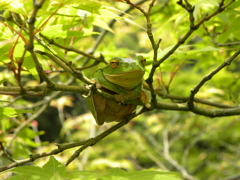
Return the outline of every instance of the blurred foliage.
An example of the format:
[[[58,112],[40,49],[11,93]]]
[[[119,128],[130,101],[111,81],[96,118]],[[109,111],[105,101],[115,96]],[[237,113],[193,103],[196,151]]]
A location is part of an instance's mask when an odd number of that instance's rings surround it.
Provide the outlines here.
[[[240,126],[239,116],[212,118],[205,117],[188,112],[166,111],[156,109],[135,118],[121,129],[108,136],[99,143],[83,151],[80,156],[67,167],[62,164],[75,152],[76,148],[67,150],[53,157],[40,158],[27,166],[19,167],[0,174],[0,180],[17,173],[9,179],[18,179],[32,173],[31,179],[74,179],[80,177],[84,179],[142,179],[167,179],[172,180],[181,179],[178,175],[167,171],[179,172],[187,179],[219,179],[239,174],[240,162],[239,130]],[[106,64],[100,63],[89,68],[84,68],[94,64],[96,60],[54,45],[53,42],[66,47],[70,46],[99,58],[102,54],[107,61],[114,56],[123,57],[134,57],[138,54],[145,56],[149,64],[146,68],[145,78],[147,78],[152,67],[153,49],[146,32],[147,26],[145,18],[141,12],[134,8],[128,13],[123,12],[131,6],[120,1],[100,0],[46,0],[36,15],[35,29],[41,40],[35,38],[34,45],[35,49],[47,52],[54,52],[71,63],[76,68],[83,68],[84,75],[90,77],[92,72]],[[55,148],[54,143],[62,143],[85,140],[98,134],[111,127],[114,123],[97,126],[92,116],[89,112],[83,97],[79,94],[68,92],[54,92],[44,97],[38,96],[20,96],[0,95],[0,140],[13,159],[21,159],[28,158],[30,154],[48,152]],[[188,38],[156,71],[154,75],[154,88],[164,94],[183,96],[189,96],[191,89],[208,74],[221,64],[235,52],[239,46],[240,39],[239,22],[240,1],[236,0],[228,8],[207,21]],[[29,34],[24,25],[18,24],[21,20],[25,22],[31,15],[33,8],[31,0],[1,0],[0,5],[1,16],[0,23],[0,87],[19,86],[19,80],[23,86],[37,86],[43,81],[39,76],[31,55],[24,48],[29,38]],[[153,33],[155,40],[162,38],[158,52],[158,59],[164,56],[184,35],[188,31],[190,23],[188,13],[174,1],[164,0],[156,0],[150,15]],[[221,71],[217,74],[201,88],[196,97],[221,104],[237,106],[240,100],[239,91],[240,87],[239,76],[240,59],[236,58],[231,65]],[[39,60],[51,80],[58,83],[84,86],[83,82],[75,80],[72,76],[64,72],[47,57],[38,55]],[[199,22],[205,14],[210,14],[219,7],[220,0],[205,1],[199,0],[193,0],[188,2],[195,6],[194,13],[195,22]],[[4,156],[0,156],[0,166],[6,166],[12,162]],[[148,8],[150,1],[144,1],[140,6],[144,9]],[[158,101],[169,103],[173,101],[158,96]],[[98,45],[98,38],[105,30],[107,33]],[[116,21],[113,26],[108,24],[112,20]],[[53,44],[48,43],[47,38],[51,40]],[[201,108],[210,108],[206,104]],[[225,5],[232,1],[226,0]],[[118,14],[124,13],[124,16]]]
[[[79,171],[67,170],[65,166],[60,163],[55,159],[52,157],[50,157],[49,161],[43,166],[41,168],[36,166],[26,166],[17,168],[13,171],[19,174],[8,179],[11,179],[9,180],[22,179],[30,180],[35,179],[52,179],[50,180],[59,179],[95,179],[97,176],[97,179],[106,179],[127,180],[138,180],[139,178],[148,179],[161,179],[163,178],[169,180],[179,180],[180,178],[178,174],[174,173],[165,172],[157,171],[145,171],[137,172],[131,171],[133,172],[127,172],[123,170],[119,169],[109,169],[100,173],[98,172],[92,173],[94,172],[87,172]],[[26,177],[26,174],[30,175]]]

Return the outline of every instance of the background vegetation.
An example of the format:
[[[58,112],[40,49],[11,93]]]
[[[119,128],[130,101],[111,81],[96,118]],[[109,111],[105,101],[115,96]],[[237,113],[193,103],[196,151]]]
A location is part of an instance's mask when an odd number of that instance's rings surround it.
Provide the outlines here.
[[[1,179],[112,179],[188,179],[192,180],[203,179],[215,180],[220,179],[228,180],[239,178],[240,159],[239,132],[239,101],[240,77],[239,42],[240,0],[214,0],[210,1],[194,0],[190,1],[184,0],[173,1],[167,0],[131,0],[110,1],[106,0],[42,0],[38,1],[24,0],[1,0],[0,9],[2,13],[0,21],[0,140],[1,155],[0,159]],[[144,85],[153,106],[149,110],[136,100],[132,102],[139,105],[138,110],[119,123],[109,123],[102,126],[97,126],[86,105],[84,98],[89,92],[89,78],[94,70],[104,66],[111,57],[134,57],[139,54],[145,56],[148,62]],[[98,90],[94,92],[112,100],[113,97]]]

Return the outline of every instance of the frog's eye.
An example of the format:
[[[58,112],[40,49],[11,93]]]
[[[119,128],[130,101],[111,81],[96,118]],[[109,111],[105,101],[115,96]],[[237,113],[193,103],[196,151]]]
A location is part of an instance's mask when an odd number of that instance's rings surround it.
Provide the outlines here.
[[[110,62],[110,67],[113,69],[117,68],[119,64],[119,61],[115,59],[112,59]]]
[[[146,60],[143,56],[141,59],[141,62],[144,67],[146,64]]]

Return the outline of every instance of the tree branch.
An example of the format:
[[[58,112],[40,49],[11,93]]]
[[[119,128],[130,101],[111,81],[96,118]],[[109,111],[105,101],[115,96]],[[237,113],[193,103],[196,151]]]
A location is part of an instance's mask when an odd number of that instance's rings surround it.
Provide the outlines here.
[[[222,109],[207,109],[196,106],[195,105],[194,109],[189,109],[188,103],[183,104],[179,104],[163,103],[158,102],[156,105],[157,110],[158,109],[167,110],[184,111],[190,111],[196,114],[201,115],[208,117],[214,118],[215,117],[220,117],[231,116],[240,115],[240,108],[238,107],[234,108]]]
[[[189,97],[185,96],[187,97],[181,96],[173,95],[165,93],[159,91],[155,91],[157,95],[161,97],[163,99],[169,99],[174,102],[179,103],[185,103],[189,101]],[[194,97],[194,102],[202,104],[207,105],[214,107],[223,108],[234,108],[237,106],[222,104],[218,103],[209,101],[204,99]]]
[[[94,54],[94,53],[98,47],[101,43],[102,41],[109,31],[105,29],[104,28],[101,32],[101,33],[96,39],[94,42],[93,46],[88,50],[89,54]],[[127,13],[134,9],[135,8],[131,6],[119,14],[117,15],[120,17],[124,16]],[[117,22],[117,20],[116,19],[112,19],[108,24],[108,25],[110,28],[114,26],[115,22]],[[136,1],[136,5],[139,5],[147,1],[145,0],[141,0],[137,2]],[[84,64],[86,64],[90,58],[89,57],[85,60]]]
[[[149,76],[146,81],[149,83],[152,83],[153,81],[153,76],[155,72],[156,69],[180,47],[181,45],[185,43],[185,42],[192,34],[194,32],[206,21],[210,20],[210,19],[224,10],[231,4],[235,1],[233,0],[228,3],[228,4],[224,6],[223,3],[219,3],[219,6],[212,14],[204,16],[198,23],[193,26],[193,22],[191,21],[195,20],[191,18],[191,10],[190,12],[188,11],[190,15],[189,14],[190,24],[189,29],[185,34],[183,37],[178,40],[177,44],[174,45],[172,49],[171,49],[158,61],[154,63],[153,64],[151,70],[149,74]],[[180,3],[178,2],[182,3],[182,0],[181,0],[177,2]]]
[[[102,58],[98,58],[94,56],[91,54],[84,52],[72,47],[67,47],[62,45],[55,42],[54,41],[53,39],[50,39],[42,34],[40,34],[40,36],[47,40],[49,43],[50,44],[52,44],[58,47],[67,51],[72,51],[78,54],[80,54],[86,57],[93,59],[97,60],[95,61],[103,62],[107,63],[106,60],[105,60]]]
[[[58,154],[68,149],[76,147],[81,146],[69,159],[66,164],[66,166],[71,163],[74,159],[78,157],[83,150],[90,146],[92,146],[97,143],[101,140],[120,128],[126,124],[133,118],[141,114],[146,110],[145,108],[141,108],[141,109],[127,116],[124,120],[113,126],[97,136],[84,141],[77,142],[64,144],[57,144],[57,148],[52,150],[53,151],[36,154],[31,154],[29,158],[21,160],[14,160],[15,162],[6,166],[0,168],[0,172],[22,165],[32,162],[40,158],[53,155]]]
[[[154,37],[152,31],[152,24],[150,19],[150,15],[153,5],[154,7],[155,0],[152,0],[150,4],[149,5],[148,11],[145,11],[144,9],[137,5],[132,3],[130,0],[124,0],[126,3],[139,10],[144,16],[146,20],[147,25],[147,33],[149,40],[150,40],[153,51],[153,64],[157,62],[158,55],[158,51],[160,43],[161,43],[161,39],[159,39],[157,43],[155,42]],[[156,94],[154,93],[153,80],[148,78],[146,81],[148,83],[149,89],[151,93],[151,100],[152,104],[156,105]]]
[[[36,66],[36,68],[39,74],[47,84],[50,89],[53,87],[54,87],[54,83],[48,78],[44,71],[42,66],[37,57],[34,51],[34,40],[35,36],[34,29],[34,25],[36,18],[37,13],[38,11],[41,7],[45,0],[43,0],[38,3],[34,1],[33,6],[34,4],[34,7],[31,16],[28,21],[29,40],[26,44],[25,47],[27,51],[29,51],[33,59]]]
[[[189,97],[188,105],[190,110],[192,110],[194,107],[194,97],[195,95],[204,84],[208,81],[221,70],[227,66],[229,66],[234,59],[240,54],[240,49],[238,49],[230,58],[226,59],[224,63],[223,63],[218,67],[210,73],[203,78],[191,91],[191,93]]]

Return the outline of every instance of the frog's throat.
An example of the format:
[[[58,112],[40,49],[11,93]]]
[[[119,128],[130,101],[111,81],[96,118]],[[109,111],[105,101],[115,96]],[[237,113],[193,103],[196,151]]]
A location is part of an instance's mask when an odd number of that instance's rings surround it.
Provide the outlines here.
[[[104,73],[104,77],[110,82],[112,83],[120,86],[127,90],[130,90],[134,88],[139,85],[142,81],[143,76],[145,72],[141,70],[137,70],[133,71],[130,71],[122,73],[112,74],[110,74]]]

